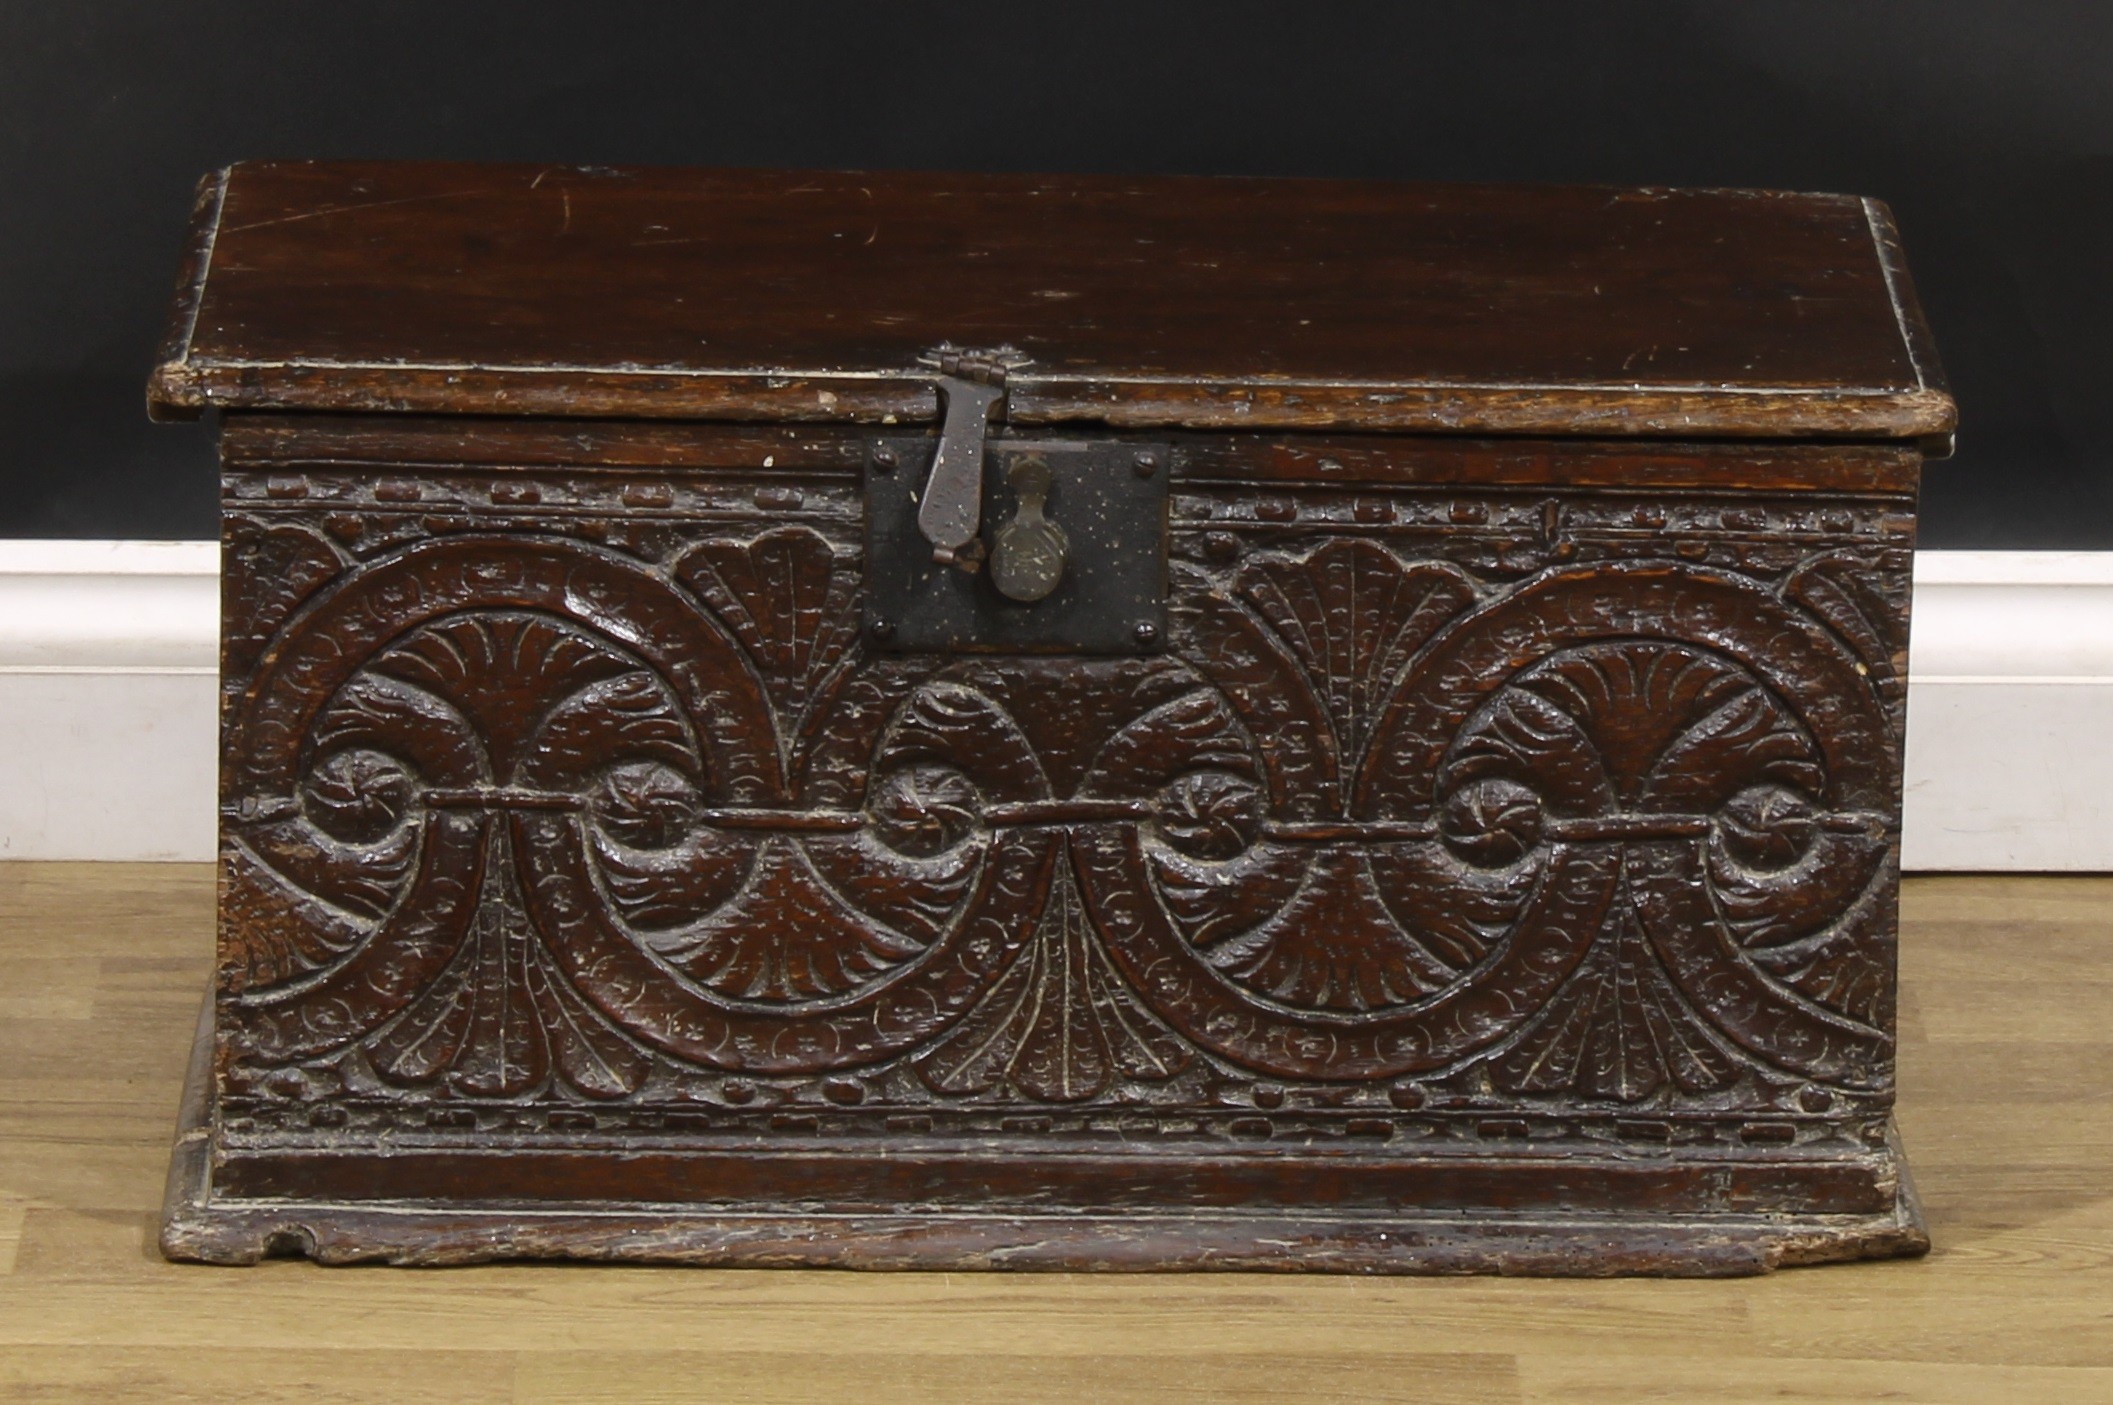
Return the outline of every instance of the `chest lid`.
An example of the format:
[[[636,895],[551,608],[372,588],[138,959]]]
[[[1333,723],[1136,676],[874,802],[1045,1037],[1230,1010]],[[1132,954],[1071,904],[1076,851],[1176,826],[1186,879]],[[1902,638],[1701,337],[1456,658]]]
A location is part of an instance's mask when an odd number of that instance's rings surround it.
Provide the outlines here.
[[[155,413],[179,418],[207,407],[913,424],[939,416],[933,360],[943,346],[1006,351],[1006,415],[1013,423],[1490,434],[1926,438],[1948,435],[1955,419],[1883,205],[1856,197],[1742,191],[1404,184],[1235,178],[837,173],[378,163],[241,163],[205,181],[177,305],[149,393]]]

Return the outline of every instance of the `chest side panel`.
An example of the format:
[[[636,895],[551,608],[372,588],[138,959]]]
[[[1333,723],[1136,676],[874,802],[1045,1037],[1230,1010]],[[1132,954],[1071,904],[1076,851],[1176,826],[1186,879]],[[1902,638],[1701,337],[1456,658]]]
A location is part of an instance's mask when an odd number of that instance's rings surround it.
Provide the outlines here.
[[[226,475],[225,760],[217,1075],[224,1146],[726,1144],[958,1141],[1048,1149],[1286,1145],[1400,1156],[1504,1145],[1876,1146],[1892,1096],[1894,901],[1912,503],[1907,452],[1830,451],[1655,450],[1631,472],[1587,449],[1523,459],[1403,445],[1385,481],[1347,482],[1339,454],[1260,441],[1195,439],[1176,447],[1168,651],[1134,659],[899,656],[859,640],[861,440],[834,432],[663,430],[622,440],[535,438],[472,454],[459,436],[248,439]]]

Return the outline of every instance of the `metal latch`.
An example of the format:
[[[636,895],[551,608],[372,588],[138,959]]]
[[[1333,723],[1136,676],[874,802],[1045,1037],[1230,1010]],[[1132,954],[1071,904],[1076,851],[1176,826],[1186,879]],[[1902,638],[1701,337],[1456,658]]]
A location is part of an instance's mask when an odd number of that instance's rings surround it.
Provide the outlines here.
[[[899,650],[1115,654],[1156,652],[1166,647],[1167,506],[1172,457],[1169,445],[1113,440],[1015,438],[992,428],[1002,418],[1009,374],[1027,361],[1010,348],[978,353],[945,345],[921,361],[935,369],[944,412],[939,437],[896,435],[870,441],[866,458],[865,633],[871,645]]]
[[[1028,360],[1010,346],[984,352],[969,351],[947,344],[919,359],[942,372],[936,384],[944,403],[943,425],[917,518],[919,529],[932,546],[933,560],[975,571],[983,558],[980,533],[983,490],[983,457],[990,421],[1004,400],[1008,373]]]

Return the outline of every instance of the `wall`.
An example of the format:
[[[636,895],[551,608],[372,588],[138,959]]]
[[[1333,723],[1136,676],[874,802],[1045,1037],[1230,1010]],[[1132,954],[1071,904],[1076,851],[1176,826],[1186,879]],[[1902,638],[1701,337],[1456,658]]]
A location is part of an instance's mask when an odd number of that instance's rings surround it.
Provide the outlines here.
[[[1965,0],[1439,5],[1347,0],[1321,5],[1213,0],[1048,5],[780,0],[775,3],[348,3],[0,5],[0,511],[0,538],[91,539],[0,544],[0,855],[200,857],[210,849],[214,486],[210,426],[149,426],[140,405],[194,182],[200,172],[243,157],[400,157],[578,162],[1137,171],[1724,185],[1855,191],[1892,203],[1962,410],[1959,456],[1928,473],[1918,591],[1907,841],[1911,866],[1998,868],[2113,867],[2113,839],[2099,798],[2113,792],[2113,565],[2113,432],[2113,4]]]
[[[218,550],[209,542],[0,542],[0,709],[12,744],[0,750],[0,859],[206,859],[213,851]],[[1917,557],[1903,861],[1913,870],[2113,870],[2113,748],[2100,744],[2113,730],[2113,553],[1937,552]]]
[[[1740,185],[1858,192],[1891,201],[1963,412],[1960,457],[1930,473],[1924,544],[1940,547],[2113,548],[2113,4],[1945,0],[1404,4],[1394,0],[981,3],[507,3],[93,3],[0,5],[0,536],[210,537],[214,506],[208,430],[146,425],[139,392],[164,311],[193,182],[203,171],[242,157],[422,157],[576,162],[1269,173],[1397,178]]]

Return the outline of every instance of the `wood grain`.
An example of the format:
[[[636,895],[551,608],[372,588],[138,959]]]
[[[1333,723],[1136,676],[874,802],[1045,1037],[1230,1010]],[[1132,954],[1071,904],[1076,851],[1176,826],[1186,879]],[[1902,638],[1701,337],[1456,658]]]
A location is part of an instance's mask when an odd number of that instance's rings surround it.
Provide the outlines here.
[[[235,416],[228,449],[221,974],[198,1111],[214,1152],[177,1178],[165,1246],[173,1256],[237,1263],[292,1241],[325,1258],[627,1257],[756,1264],[1712,1272],[1921,1249],[1890,1141],[1893,875],[1912,499],[1867,491],[1916,456],[1899,445],[1658,445],[1634,457],[1697,486],[1722,473],[1770,490],[1628,485],[1606,444],[1187,435],[1166,449],[1169,606],[1151,657],[936,656],[878,646],[890,550],[870,537],[843,427],[606,426],[585,436],[523,420]],[[388,1198],[435,1204],[432,1215],[362,1209]]]
[[[1178,483],[1235,486],[1261,483],[1378,490],[1415,485],[1458,487],[1474,485],[1595,489],[1866,493],[1912,500],[1919,487],[1924,455],[1914,446],[1878,443],[1684,442],[1378,437],[1366,435],[1183,434],[1153,431],[1150,440],[1174,445],[1172,473]],[[373,465],[372,472],[437,481],[470,468],[480,474],[529,477],[552,470],[643,479],[655,470],[776,479],[856,474],[876,436],[867,428],[827,425],[747,425],[403,415],[244,414],[223,421],[222,454],[231,470],[289,475]],[[1014,435],[1001,431],[991,442],[1001,445]]]
[[[1937,1240],[1929,1259],[1824,1268],[1728,1282],[1424,1280],[1229,1275],[1031,1276],[502,1267],[429,1272],[329,1270],[287,1260],[239,1271],[169,1265],[151,1239],[185,1050],[212,947],[212,877],[203,866],[0,865],[0,963],[10,973],[0,1046],[0,1400],[334,1400],[790,1402],[832,1398],[896,1401],[1727,1401],[2080,1402],[2113,1399],[2113,1188],[2104,1171],[2113,1128],[2104,1046],[2033,1034],[2113,1027],[2113,879],[1910,879],[1903,895],[1902,980],[1920,1021],[1902,1030],[1900,1115]]]
[[[1282,180],[265,162],[237,165],[203,185],[178,297],[150,398],[162,413],[207,407],[906,422],[933,418],[935,395],[918,357],[944,342],[1015,347],[1033,360],[1008,380],[1012,421],[1582,435],[1943,437],[1955,418],[1883,206],[1849,196],[1713,190],[1437,186]]]

